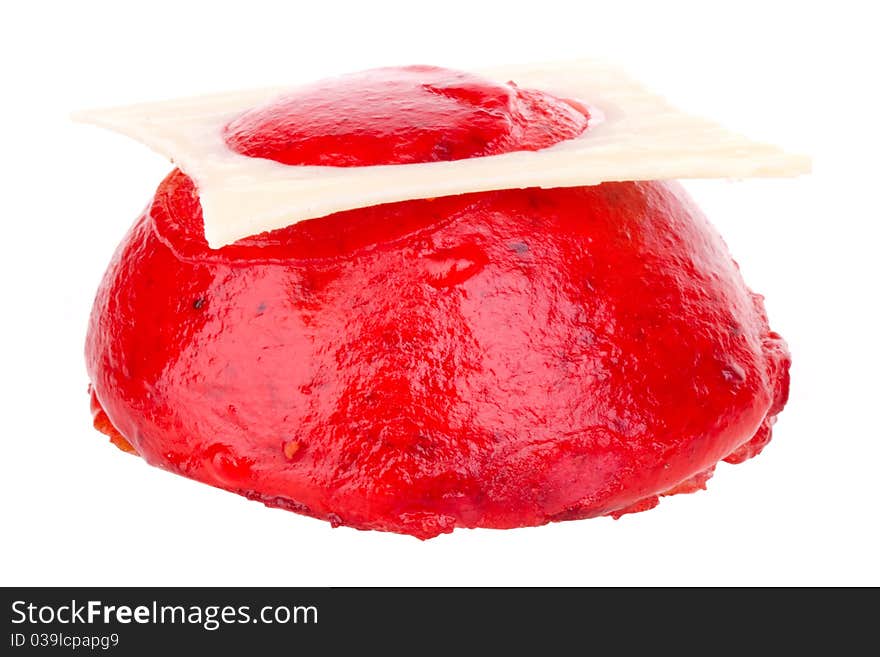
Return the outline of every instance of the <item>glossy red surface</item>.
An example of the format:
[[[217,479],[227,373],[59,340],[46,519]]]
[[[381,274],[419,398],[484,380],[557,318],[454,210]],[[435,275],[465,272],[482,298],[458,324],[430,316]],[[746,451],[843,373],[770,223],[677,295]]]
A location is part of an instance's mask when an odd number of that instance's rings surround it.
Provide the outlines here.
[[[456,160],[520,150],[538,150],[577,136],[587,128],[589,112],[578,100],[566,101],[540,91],[519,88],[510,83],[498,84],[467,73],[429,66],[376,69],[314,83],[239,116],[226,127],[226,141],[230,148],[245,155],[270,159],[290,165],[362,166]]]
[[[783,340],[769,329],[760,298],[746,288],[720,237],[676,183],[612,183],[583,188],[509,190],[396,203],[340,213],[246,239],[217,251],[206,247],[197,193],[189,178],[177,171],[170,174],[116,252],[96,297],[86,347],[96,425],[123,448],[128,444],[150,463],[266,503],[353,527],[408,533],[423,539],[460,527],[513,527],[649,509],[661,494],[699,490],[720,458],[738,462],[760,451],[787,396],[789,357]]]

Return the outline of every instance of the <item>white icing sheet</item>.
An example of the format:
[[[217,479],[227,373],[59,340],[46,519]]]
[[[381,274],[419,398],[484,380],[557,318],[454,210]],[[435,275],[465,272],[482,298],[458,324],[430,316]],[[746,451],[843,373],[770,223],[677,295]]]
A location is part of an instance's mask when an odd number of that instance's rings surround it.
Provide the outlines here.
[[[283,87],[227,93],[76,113],[73,118],[107,128],[136,139],[169,158],[196,182],[203,210],[206,238],[211,248],[219,248],[241,238],[331,213],[390,202],[510,188],[539,187],[546,188],[591,185],[609,181],[790,176],[810,172],[810,158],[786,153],[776,147],[752,141],[712,122],[683,113],[612,66],[595,60],[513,66],[476,72],[498,82],[512,81],[521,87],[539,89],[563,98],[577,99],[602,114],[581,136],[536,152],[525,151],[446,162],[356,167],[293,166],[238,154],[227,147],[222,134],[223,127],[235,117],[292,89]]]

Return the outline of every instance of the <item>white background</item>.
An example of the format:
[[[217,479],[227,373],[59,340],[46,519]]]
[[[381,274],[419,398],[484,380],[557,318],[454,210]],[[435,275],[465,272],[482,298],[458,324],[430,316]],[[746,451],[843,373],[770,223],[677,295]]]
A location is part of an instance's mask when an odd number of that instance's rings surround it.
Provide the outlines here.
[[[878,549],[880,363],[878,359],[878,127],[876,17],[868,16],[870,2],[528,2],[290,2],[192,3],[153,0],[141,3],[5,2],[0,9],[2,220],[2,372],[0,585],[421,585],[880,584]],[[66,120],[74,109],[309,79],[379,65],[425,63],[459,67],[596,55],[616,61],[687,110],[710,116],[738,130],[814,156],[815,174],[796,180],[688,183],[689,188],[726,239],[750,286],[766,295],[772,326],[788,339],[794,359],[791,401],[778,422],[774,441],[761,456],[740,466],[721,465],[707,492],[669,498],[649,513],[510,531],[462,530],[424,543],[405,536],[351,530],[277,510],[161,471],[119,451],[91,428],[82,351],[91,300],[112,251],[171,165],[132,141]]]

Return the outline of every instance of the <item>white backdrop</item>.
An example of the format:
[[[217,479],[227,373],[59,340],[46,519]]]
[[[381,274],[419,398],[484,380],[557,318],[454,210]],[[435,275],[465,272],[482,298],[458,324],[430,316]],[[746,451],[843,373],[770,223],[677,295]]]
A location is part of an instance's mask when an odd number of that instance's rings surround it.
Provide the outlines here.
[[[421,585],[880,584],[876,471],[880,460],[877,259],[880,213],[876,202],[878,126],[876,18],[867,15],[869,2],[791,2],[458,2],[151,2],[145,3],[49,2],[5,3],[0,11],[0,45],[5,93],[0,105],[2,140],[2,378],[2,524],[0,585]],[[171,165],[132,141],[66,120],[72,109],[274,84],[382,65],[424,63],[460,67],[597,55],[618,62],[683,108],[718,119],[733,129],[815,156],[815,173],[797,180],[687,183],[688,187],[725,237],[750,286],[766,295],[772,326],[788,339],[794,360],[791,401],[778,422],[774,440],[761,456],[740,466],[721,465],[707,492],[665,499],[649,513],[510,531],[462,530],[430,541],[343,528],[280,511],[165,473],[117,450],[91,428],[82,351],[87,318],[98,281],[117,243]]]

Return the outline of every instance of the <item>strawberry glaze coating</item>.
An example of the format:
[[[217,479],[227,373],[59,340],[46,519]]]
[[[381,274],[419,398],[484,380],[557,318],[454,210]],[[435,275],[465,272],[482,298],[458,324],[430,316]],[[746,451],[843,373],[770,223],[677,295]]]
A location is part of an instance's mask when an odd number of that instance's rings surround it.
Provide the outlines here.
[[[560,99],[537,90],[521,89],[512,83],[497,84],[467,73],[429,66],[377,69],[315,83],[238,116],[225,129],[226,144],[233,150],[247,156],[265,158],[292,165],[362,166],[456,160],[523,150],[538,150],[579,135],[587,128],[589,112],[580,101]]]
[[[161,184],[151,204],[121,243],[98,291],[86,345],[96,427],[153,464],[266,503],[354,527],[398,532],[426,538],[461,527],[514,527],[642,510],[655,506],[658,495],[702,489],[719,459],[738,462],[760,451],[787,396],[789,359],[785,344],[768,326],[760,297],[747,290],[721,239],[677,183],[613,183],[581,188],[507,190],[387,204],[329,215],[210,250],[205,242],[198,193],[189,177],[175,170]],[[355,141],[356,161],[368,140]]]

